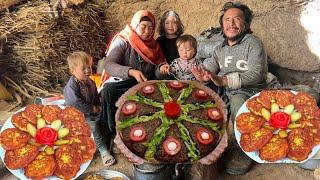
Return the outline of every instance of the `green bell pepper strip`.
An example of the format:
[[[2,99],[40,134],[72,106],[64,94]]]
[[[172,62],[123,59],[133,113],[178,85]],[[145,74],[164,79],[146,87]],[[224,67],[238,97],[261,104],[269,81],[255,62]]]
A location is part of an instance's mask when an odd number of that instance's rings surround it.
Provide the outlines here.
[[[137,94],[138,95],[134,95],[128,96],[128,100],[132,100],[138,102],[148,105],[158,108],[163,108],[163,104],[147,98]]]
[[[155,113],[151,116],[137,116],[126,119],[120,122],[120,124],[118,126],[119,129],[123,129],[131,126],[135,124],[136,124],[149,121],[154,120],[158,118],[160,118],[160,117],[163,112],[164,111],[160,111]]]
[[[222,132],[219,126],[218,125],[218,124],[208,120],[196,118],[191,118],[186,115],[187,114],[182,114],[180,118],[186,121],[194,124],[198,124],[211,129],[212,130],[218,133],[219,135],[219,140],[222,136]]]
[[[170,97],[169,90],[166,85],[166,84],[162,82],[163,83],[158,83],[158,86],[161,93],[163,97],[165,103],[166,102],[172,101],[172,97]]]
[[[189,132],[185,126],[178,120],[179,121],[176,121],[177,124],[180,132],[180,136],[182,139],[183,140],[188,152],[187,155],[191,161],[192,163],[200,158],[200,153],[196,146],[196,144],[192,139]]]
[[[183,112],[187,112],[186,113],[192,110],[204,109],[217,107],[218,106],[214,103],[210,102],[207,102],[203,104],[198,103],[194,104],[187,104],[181,105],[181,110],[182,108]]]
[[[162,121],[162,125],[157,128],[156,128],[155,132],[149,142],[150,143],[146,143],[143,145],[147,146],[147,149],[144,155],[146,160],[149,160],[153,158],[156,151],[158,147],[158,146],[165,137],[167,131],[174,122],[173,120],[168,120],[164,113],[161,113],[160,118]]]
[[[190,95],[193,89],[193,87],[194,86],[190,85],[188,87],[183,89],[180,95],[177,100],[177,102],[181,104],[184,103],[185,99]]]

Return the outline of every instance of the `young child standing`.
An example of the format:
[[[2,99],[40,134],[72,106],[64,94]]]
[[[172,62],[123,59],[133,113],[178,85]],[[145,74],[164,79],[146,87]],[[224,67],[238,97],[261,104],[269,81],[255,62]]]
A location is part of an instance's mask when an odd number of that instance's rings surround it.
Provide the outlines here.
[[[162,65],[160,68],[160,72],[163,74],[167,74],[172,73],[175,77],[176,79],[181,80],[197,80],[191,71],[192,67],[199,67],[203,66],[201,60],[195,58],[195,57],[197,50],[197,42],[195,38],[191,35],[183,35],[177,39],[176,45],[178,49],[179,56],[180,57],[173,60],[170,65],[166,64]]]
[[[184,27],[181,21],[179,15],[174,11],[170,10],[165,12],[164,13],[161,18],[160,21],[159,29],[158,30],[160,37],[157,38],[157,40],[160,45],[162,51],[165,56],[166,59],[169,64],[175,59],[179,57],[178,51],[176,45],[176,41],[179,36],[184,33]]]
[[[94,81],[89,78],[92,72],[92,67],[93,61],[91,56],[84,52],[80,51],[76,51],[71,54],[67,59],[70,72],[72,75],[64,88],[64,94],[66,105],[72,106],[84,113],[87,122],[90,126],[92,130],[96,145],[101,156],[104,165],[109,166],[115,163],[115,159],[109,152],[106,146],[104,139],[101,134],[99,130],[99,114],[101,111],[100,101]]]

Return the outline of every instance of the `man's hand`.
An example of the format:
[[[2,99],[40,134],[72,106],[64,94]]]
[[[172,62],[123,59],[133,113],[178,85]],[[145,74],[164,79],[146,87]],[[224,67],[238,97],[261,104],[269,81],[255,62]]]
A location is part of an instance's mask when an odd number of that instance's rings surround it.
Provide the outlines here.
[[[134,69],[130,69],[128,73],[128,75],[135,78],[138,83],[142,82],[147,81],[147,79],[141,71]]]
[[[216,86],[220,87],[228,85],[227,84],[227,78],[225,77],[221,77],[215,74],[211,73],[210,78]]]
[[[211,73],[199,67],[194,67],[196,66],[192,67],[191,71],[197,80],[202,82],[206,82],[210,80]]]
[[[160,66],[160,73],[163,74],[169,74],[170,68],[169,64],[167,63]]]

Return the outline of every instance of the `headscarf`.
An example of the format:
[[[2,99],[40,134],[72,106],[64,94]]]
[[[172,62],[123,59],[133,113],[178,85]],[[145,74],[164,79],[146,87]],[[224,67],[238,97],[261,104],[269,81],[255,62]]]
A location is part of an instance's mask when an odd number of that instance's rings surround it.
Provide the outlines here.
[[[136,12],[133,17],[131,21],[130,25],[126,25],[126,27],[117,35],[113,38],[119,36],[123,38],[130,43],[130,44],[135,50],[142,58],[143,60],[152,64],[157,65],[166,61],[164,56],[158,43],[153,37],[154,35],[154,30],[153,32],[150,39],[148,40],[143,41],[136,32],[135,30],[143,17],[148,17],[151,21],[155,30],[156,22],[154,15],[150,12],[146,10],[141,10],[137,12]]]

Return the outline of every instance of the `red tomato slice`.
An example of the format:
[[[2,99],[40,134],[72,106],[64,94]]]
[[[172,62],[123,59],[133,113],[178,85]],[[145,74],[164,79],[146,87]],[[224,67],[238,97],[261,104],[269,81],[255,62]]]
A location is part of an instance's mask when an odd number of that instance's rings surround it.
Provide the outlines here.
[[[171,118],[175,118],[179,116],[181,111],[180,105],[176,102],[172,101],[170,102],[166,102],[164,105],[164,109],[166,116],[170,117]]]
[[[174,137],[167,137],[165,141],[164,141],[162,145],[165,153],[172,156],[175,155],[180,152],[181,148],[181,144],[179,140]]]
[[[121,112],[122,110],[123,114],[128,115],[126,116],[133,114],[137,111],[137,105],[135,103],[131,102],[129,102],[125,103],[122,107]]]
[[[207,110],[207,117],[208,115],[209,119],[214,120],[220,120],[221,118],[221,114],[219,110],[220,109],[215,108],[211,108]]]
[[[169,84],[170,87],[174,89],[179,90],[183,89],[184,86],[183,83],[182,83],[178,81],[171,81]]]
[[[207,97],[208,95],[206,92],[200,89],[197,89],[195,93],[195,96],[199,99],[203,99]]]
[[[156,88],[152,85],[148,85],[142,88],[142,92],[145,94],[150,94],[154,93],[155,89]]]
[[[144,127],[138,126],[134,126],[136,127],[133,127],[130,129],[129,136],[130,139],[135,142],[140,142],[145,140],[146,136],[146,131]]]
[[[204,145],[207,145],[213,142],[213,137],[212,133],[208,130],[204,128],[199,128],[196,133],[196,137],[199,142]]]

